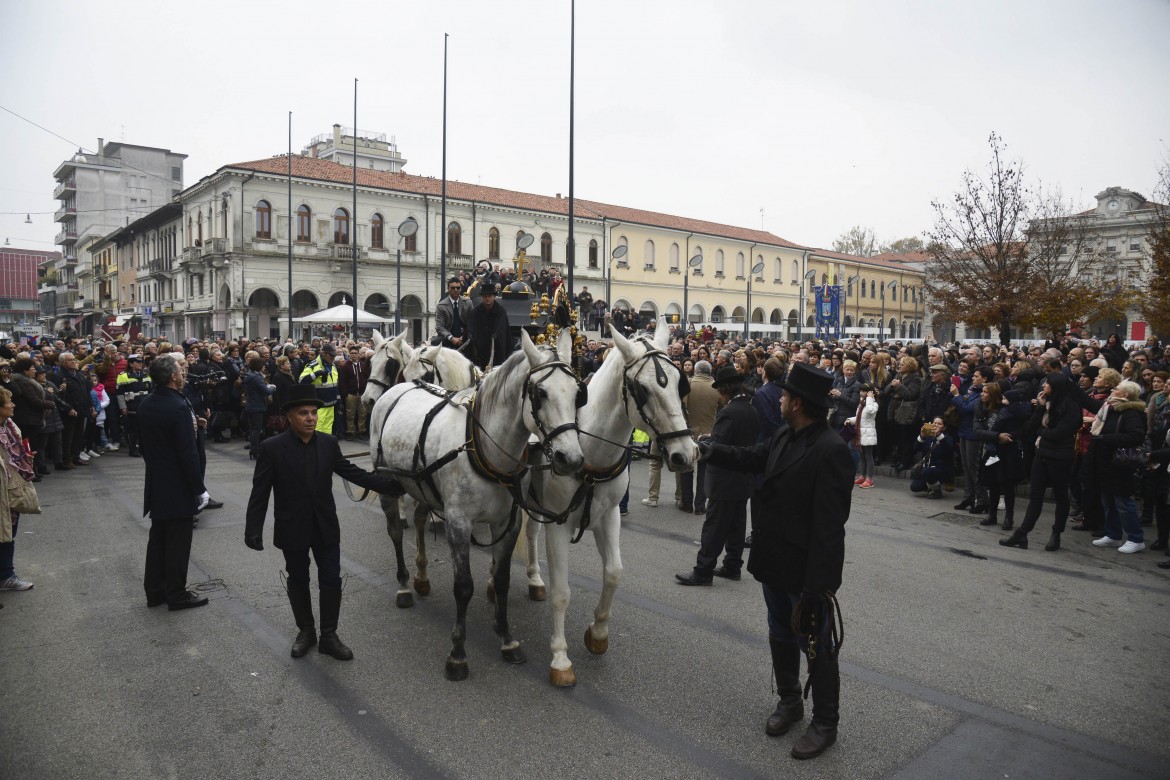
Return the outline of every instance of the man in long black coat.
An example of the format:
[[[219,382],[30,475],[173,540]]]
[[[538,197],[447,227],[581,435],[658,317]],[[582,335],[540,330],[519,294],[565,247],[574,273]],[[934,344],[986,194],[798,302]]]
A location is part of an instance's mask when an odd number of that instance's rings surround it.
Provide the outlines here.
[[[782,414],[788,425],[776,432],[770,441],[738,448],[699,442],[701,455],[709,464],[763,474],[759,515],[753,517],[753,543],[747,569],[762,585],[768,611],[769,641],[780,700],[766,724],[766,733],[773,736],[784,734],[804,717],[800,679],[800,652],[808,653],[813,706],[813,721],[791,752],[796,759],[814,758],[837,740],[840,680],[836,649],[831,636],[832,615],[830,598],[841,586],[844,555],[845,524],[849,516],[854,468],[848,447],[826,422],[832,376],[805,364],[796,363],[783,384]],[[809,638],[815,639],[815,654],[811,651]],[[792,629],[795,614],[798,631]]]
[[[702,531],[701,544],[693,571],[675,575],[681,585],[711,585],[713,576],[736,580],[740,580],[746,528],[746,504],[754,489],[754,478],[741,470],[733,470],[709,464],[705,471],[706,517]],[[710,435],[704,442],[731,447],[744,447],[755,442],[758,436],[759,417],[743,387],[743,376],[730,366],[719,371],[712,386],[718,391],[724,406],[718,413]],[[716,568],[719,556],[726,549],[722,566]]]
[[[337,437],[316,431],[317,411],[324,404],[311,384],[290,386],[283,407],[290,424],[289,430],[261,442],[246,517],[245,542],[251,549],[263,550],[262,533],[271,494],[275,493],[273,544],[284,553],[288,578],[288,595],[299,631],[291,651],[293,657],[303,656],[318,641],[310,594],[309,555],[311,551],[318,568],[320,599],[320,652],[341,660],[352,660],[353,653],[336,635],[341,599],[340,528],[333,496],[333,474],[358,485],[384,494],[401,495],[403,491],[395,481],[357,467],[342,456]]]
[[[502,365],[512,351],[509,332],[509,321],[507,313],[502,306],[497,303],[495,285],[480,285],[480,302],[471,311],[470,324],[472,360],[480,369]]]
[[[144,513],[151,521],[147,551],[144,585],[148,606],[156,606],[166,602],[171,611],[206,605],[209,600],[186,590],[186,581],[193,530],[193,518],[208,499],[204,484],[196,438],[197,420],[182,392],[185,382],[185,370],[181,356],[169,353],[152,361],[151,375],[154,391],[142,399],[138,405],[139,439],[145,465],[144,492]]]

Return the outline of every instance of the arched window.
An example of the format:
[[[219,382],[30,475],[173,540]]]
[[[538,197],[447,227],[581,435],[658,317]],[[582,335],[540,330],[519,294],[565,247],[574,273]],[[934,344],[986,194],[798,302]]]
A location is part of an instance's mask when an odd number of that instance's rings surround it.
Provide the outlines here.
[[[824,286],[828,285],[828,277],[827,273],[822,273],[821,278],[821,285]]]
[[[418,232],[417,227],[414,233],[408,236],[404,237],[403,244],[403,251],[410,253],[417,253],[417,240]],[[413,216],[408,218],[411,222],[415,221]]]
[[[870,280],[870,298],[876,298],[876,284],[875,280]]]
[[[307,242],[311,241],[311,223],[312,213],[310,208],[306,205],[301,204],[297,211],[297,235],[296,240],[299,242]]]
[[[782,262],[781,258],[777,257],[774,262],[774,275],[775,273],[774,282],[777,283],[782,283]]]
[[[589,246],[588,263],[589,268],[598,268],[598,244],[596,240],[590,240]]]
[[[350,242],[350,221],[348,212],[343,208],[337,208],[334,213],[334,243],[340,245],[348,245]]]
[[[541,235],[541,259],[543,263],[548,264],[552,262],[552,238],[550,234],[546,232]]]
[[[911,290],[911,294],[912,302],[917,303],[917,288],[912,286]]]
[[[370,227],[370,244],[371,248],[380,249],[384,249],[384,220],[381,214],[375,213],[371,216]]]
[[[255,233],[255,238],[267,239],[271,239],[271,207],[268,201],[264,200],[260,200],[256,205],[255,214],[256,214]]]
[[[458,255],[462,254],[461,247],[461,227],[458,222],[452,221],[447,228],[447,249],[446,253],[449,255]]]
[[[868,286],[866,280],[862,279],[860,282],[860,291],[861,297],[867,297],[868,290]]]
[[[488,258],[498,260],[500,257],[500,234],[497,228],[493,227],[489,230],[488,237]]]
[[[791,277],[794,281],[798,281],[800,277],[800,268],[799,264],[797,260],[793,260],[791,263]]]
[[[655,265],[655,246],[653,240],[647,240],[644,245],[644,266],[648,269],[653,269]]]
[[[197,235],[196,246],[202,246],[203,240],[203,217],[201,209],[197,216]]]
[[[763,259],[762,255],[757,255],[756,261],[753,265],[753,268],[759,265],[761,270],[755,276],[756,281],[762,281],[764,277],[763,276]]]
[[[672,243],[669,252],[669,270],[673,272],[678,272],[680,265],[680,249],[678,243]]]
[[[737,279],[742,279],[746,277],[745,260],[744,252],[738,252],[736,258],[736,267],[735,267]]]
[[[725,274],[725,258],[723,250],[719,249],[716,253],[715,268],[715,277],[723,277]]]

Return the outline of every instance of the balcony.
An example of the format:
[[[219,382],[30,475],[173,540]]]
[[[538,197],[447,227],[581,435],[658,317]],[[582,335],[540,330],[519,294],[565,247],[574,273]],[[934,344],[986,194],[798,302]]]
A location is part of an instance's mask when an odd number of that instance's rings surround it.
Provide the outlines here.
[[[173,274],[174,270],[171,259],[159,259],[150,260],[147,270],[150,277],[157,280],[162,281],[169,279]]]
[[[207,239],[203,242],[202,253],[205,258],[210,255],[218,255],[227,254],[230,249],[230,245],[228,239],[224,238],[212,238]]]
[[[66,179],[58,183],[54,190],[53,195],[54,199],[58,199],[65,195],[76,191],[76,182],[75,177],[71,176]]]
[[[355,259],[360,259],[360,249],[344,244],[332,244],[330,251],[330,257],[335,260],[351,261]]]
[[[471,255],[447,253],[446,257],[446,261],[449,268],[456,269],[471,269],[474,265],[474,261]]]
[[[202,264],[202,247],[186,247],[183,251],[180,257],[180,264],[185,267],[189,267]]]
[[[70,242],[75,242],[77,238],[77,233],[75,228],[66,228],[57,234],[55,237],[54,243],[60,245]]]
[[[57,210],[54,215],[54,221],[61,222],[67,219],[75,219],[77,211],[75,207],[71,206],[67,207],[63,207]]]

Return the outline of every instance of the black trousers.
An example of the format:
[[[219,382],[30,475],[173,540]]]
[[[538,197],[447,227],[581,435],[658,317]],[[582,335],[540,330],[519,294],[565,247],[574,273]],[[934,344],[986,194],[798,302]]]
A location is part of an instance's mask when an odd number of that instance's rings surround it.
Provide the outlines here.
[[[731,572],[739,572],[743,564],[743,553],[746,530],[747,500],[737,500],[727,501],[707,499],[706,518],[702,529],[701,544],[694,569],[695,575],[703,580],[711,578],[718,562],[719,555],[727,548],[723,561],[724,568]]]
[[[81,416],[71,416],[66,412],[62,417],[64,427],[62,433],[62,460],[66,463],[72,463],[77,461],[84,442],[85,418]]]
[[[707,501],[705,491],[705,487],[706,465],[704,461],[700,460],[695,471],[695,486],[693,499],[693,506],[697,509],[705,507]]]
[[[1028,534],[1035,526],[1043,507],[1044,495],[1047,488],[1052,487],[1056,504],[1053,531],[1064,532],[1069,510],[1069,483],[1072,467],[1072,460],[1057,460],[1038,455],[1032,461],[1029,491],[1029,502],[1024,519],[1019,530],[1021,534]]]
[[[319,531],[315,527],[310,540],[310,548],[283,549],[288,577],[291,584],[308,584],[310,579],[309,558],[310,551],[317,566],[319,587],[339,587],[341,583],[340,550],[339,544],[325,544],[321,539]]]
[[[144,583],[144,589],[149,600],[164,598],[170,604],[181,599],[186,591],[186,584],[193,530],[193,518],[185,518],[161,520],[152,518],[148,539]]]

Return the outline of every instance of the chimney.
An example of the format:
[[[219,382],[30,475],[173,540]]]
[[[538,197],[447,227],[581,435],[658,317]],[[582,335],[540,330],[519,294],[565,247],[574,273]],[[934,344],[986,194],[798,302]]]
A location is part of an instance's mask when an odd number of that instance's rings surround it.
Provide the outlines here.
[[[104,157],[104,139],[99,136],[98,141],[97,153],[99,157]]]

